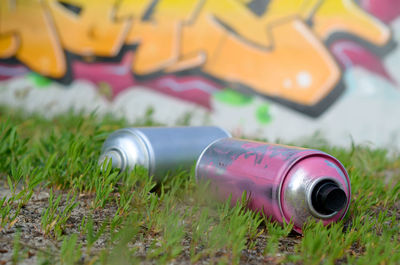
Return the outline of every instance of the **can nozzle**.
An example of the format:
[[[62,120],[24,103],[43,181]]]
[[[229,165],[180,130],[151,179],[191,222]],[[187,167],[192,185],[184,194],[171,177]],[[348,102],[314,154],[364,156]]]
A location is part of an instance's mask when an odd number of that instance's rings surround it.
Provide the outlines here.
[[[99,164],[102,165],[106,159],[111,159],[112,164],[112,168],[122,168],[123,164],[121,155],[118,151],[112,150],[111,150],[107,152],[103,153],[99,160]]]
[[[331,214],[335,212],[339,211],[344,208],[347,202],[347,198],[346,194],[343,189],[340,188],[338,184],[332,181],[323,181],[317,184],[313,190],[312,195],[312,204],[316,211],[322,214]]]

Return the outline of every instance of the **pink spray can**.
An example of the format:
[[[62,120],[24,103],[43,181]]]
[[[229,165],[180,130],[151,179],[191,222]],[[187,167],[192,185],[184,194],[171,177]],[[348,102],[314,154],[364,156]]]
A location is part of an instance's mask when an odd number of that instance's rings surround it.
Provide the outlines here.
[[[224,138],[211,143],[201,154],[196,165],[196,180],[209,180],[211,189],[217,192],[219,197],[226,199],[232,195],[232,203],[240,199],[245,190],[248,197],[248,207],[253,210],[261,212],[272,219],[281,223],[291,221],[294,225],[293,229],[301,234],[305,222],[311,219],[320,220],[326,225],[342,219],[348,210],[351,193],[350,180],[344,167],[337,159],[323,152],[317,150],[229,138]]]

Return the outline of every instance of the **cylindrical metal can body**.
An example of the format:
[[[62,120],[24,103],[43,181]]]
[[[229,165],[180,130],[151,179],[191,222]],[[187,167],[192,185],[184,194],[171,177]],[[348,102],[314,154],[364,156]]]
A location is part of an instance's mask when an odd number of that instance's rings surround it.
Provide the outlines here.
[[[201,154],[196,165],[196,179],[201,180],[209,180],[211,187],[222,199],[226,199],[231,195],[233,203],[240,199],[245,190],[248,197],[248,208],[261,212],[272,219],[281,223],[285,220],[293,222],[295,231],[301,233],[304,224],[309,218],[321,220],[325,225],[342,219],[347,211],[349,206],[351,191],[349,178],[345,169],[337,159],[321,151],[266,143],[229,138],[218,140],[208,146]]]
[[[111,158],[113,167],[123,170],[133,169],[136,165],[140,165],[148,169],[150,175],[156,178],[162,178],[168,171],[182,169],[188,169],[193,166],[198,157],[205,147],[215,140],[232,136],[228,132],[218,127],[210,126],[200,126],[198,127],[159,127],[127,128],[118,130],[112,133],[106,140],[103,145],[100,159],[100,163],[107,158]]]

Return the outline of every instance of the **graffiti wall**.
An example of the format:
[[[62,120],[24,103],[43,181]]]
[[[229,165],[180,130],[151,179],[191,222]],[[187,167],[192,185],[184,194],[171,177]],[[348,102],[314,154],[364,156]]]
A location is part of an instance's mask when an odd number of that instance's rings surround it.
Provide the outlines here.
[[[393,100],[400,99],[396,58],[398,58],[396,20],[400,13],[400,1],[396,0],[147,0],[0,0],[0,78],[3,91],[3,101],[13,101],[5,95],[23,80],[36,89],[46,87],[68,91],[68,95],[84,93],[74,88],[92,86],[104,104],[116,104],[135,90],[140,91],[135,97],[161,108],[165,102],[178,102],[211,116],[211,120],[217,124],[222,117],[236,117],[235,110],[252,117],[236,124],[259,130],[282,128],[283,123],[272,121],[285,117],[297,124],[308,123],[315,130],[332,127],[332,121],[323,121],[336,113],[348,113],[348,107],[339,107],[350,99],[355,109],[365,101],[358,93],[369,86],[360,80],[370,77],[374,92],[380,85],[387,88],[377,93]],[[400,101],[387,105],[379,101],[379,106],[369,105],[379,113],[383,110],[398,114]]]

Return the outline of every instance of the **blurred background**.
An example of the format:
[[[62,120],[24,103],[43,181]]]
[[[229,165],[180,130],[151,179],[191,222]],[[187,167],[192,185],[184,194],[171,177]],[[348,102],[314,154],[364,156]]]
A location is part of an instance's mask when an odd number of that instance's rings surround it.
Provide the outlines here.
[[[400,149],[400,46],[400,1],[395,0],[109,0],[1,0],[0,5],[0,104],[23,109],[28,112],[38,112],[50,116],[71,110],[114,114],[132,121],[150,113],[153,120],[171,125],[184,122],[193,125],[212,124],[222,126],[236,135],[288,142],[322,137],[334,145],[349,146],[353,143],[393,149]]]

